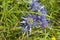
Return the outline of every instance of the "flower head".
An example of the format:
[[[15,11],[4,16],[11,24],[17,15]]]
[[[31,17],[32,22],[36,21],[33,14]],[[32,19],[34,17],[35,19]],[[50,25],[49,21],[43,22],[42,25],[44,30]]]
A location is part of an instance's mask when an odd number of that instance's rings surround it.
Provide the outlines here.
[[[27,23],[29,25],[33,25],[34,22],[37,22],[35,21],[39,19],[38,15],[34,15],[28,14],[27,17],[23,18]]]
[[[46,10],[44,6],[43,4],[42,6],[41,2],[39,5],[38,0],[34,1],[35,0],[32,0],[32,3],[30,3],[30,8],[32,11],[36,11],[35,10],[41,13],[39,14],[42,15],[46,15]]]
[[[40,19],[38,17],[38,15],[36,15],[28,14],[27,16],[22,19],[26,22],[26,26],[24,25],[22,25],[26,27],[27,25],[29,29],[30,27],[30,32],[31,34],[32,26],[33,26],[37,27],[37,23],[38,24],[36,20]]]
[[[48,22],[45,17],[46,16],[40,16],[40,25],[43,27],[50,27],[48,26]]]
[[[26,32],[30,31],[31,34],[32,28],[33,26],[37,28],[37,27],[39,24],[39,22],[41,27],[46,27],[51,28],[48,26],[48,22],[47,19],[44,17],[46,16],[40,15],[41,16],[30,14],[29,14],[23,18],[22,22],[23,24],[22,25],[22,29],[25,33]],[[46,30],[45,28],[44,31]],[[38,21],[38,22],[37,23],[37,21]]]
[[[30,8],[32,11],[39,10],[40,10],[40,6],[38,2],[37,1],[37,0],[36,1],[32,0],[32,3],[30,3]]]

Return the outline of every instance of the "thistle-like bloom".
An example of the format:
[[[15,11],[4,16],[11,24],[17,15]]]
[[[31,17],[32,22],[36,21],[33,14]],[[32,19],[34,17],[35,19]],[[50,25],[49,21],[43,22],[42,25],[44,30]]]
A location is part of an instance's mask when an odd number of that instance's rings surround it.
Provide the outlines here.
[[[40,25],[44,30],[44,32],[46,32],[46,28],[50,28],[49,24],[48,26],[49,22],[45,17],[46,16],[42,16],[41,14],[40,19],[39,23],[40,21]]]
[[[40,15],[42,16],[28,14],[27,16],[23,18],[22,23],[21,22],[22,26],[21,24],[23,32],[28,32],[29,30],[31,35],[32,27],[32,26],[37,27],[39,24],[40,23],[40,26],[43,27],[48,27],[49,29],[48,22],[45,17],[46,16]],[[37,22],[38,20],[39,22]]]
[[[31,34],[32,26],[38,27],[37,26],[38,24],[36,20],[40,19],[39,18],[38,15],[34,15],[28,14],[27,16],[22,19],[26,22],[24,23],[27,23],[27,25],[22,25],[24,30],[25,29],[27,29],[24,27],[27,27],[28,31],[30,31]],[[28,30],[28,28],[29,28],[29,29]]]
[[[30,4],[30,8],[32,11],[39,10],[40,10],[40,6],[38,2],[37,1],[37,0],[36,1],[32,0],[32,2]]]
[[[43,27],[50,27],[48,26],[48,22],[45,17],[46,16],[40,16],[40,25]]]
[[[42,6],[41,2],[39,5],[38,0],[35,1],[33,0],[32,1],[30,4],[30,8],[32,11],[36,11],[35,10],[41,13],[39,14],[41,15],[45,15],[46,14],[46,10],[44,6],[43,4]]]
[[[48,22],[45,16],[47,15],[46,10],[44,6],[44,5],[38,3],[37,0],[36,1],[32,0],[32,3],[30,4],[31,6],[31,10],[33,11],[37,10],[40,14],[40,18],[38,18],[40,23],[41,28],[42,27],[46,27],[51,28],[48,26]]]
[[[37,22],[35,21],[39,19],[38,15],[33,15],[29,14],[24,18],[23,18],[27,23],[29,25],[35,25],[33,23]]]
[[[24,32],[26,32],[30,31],[31,34],[32,26],[38,27],[37,26],[40,22],[40,26],[43,27],[48,27],[49,28],[47,19],[46,18],[44,15],[47,15],[46,10],[44,6],[39,4],[37,1],[37,0],[36,1],[32,0],[32,3],[30,3],[30,7],[32,11],[33,11],[37,10],[40,14],[40,16],[36,15],[29,14],[23,18],[23,20],[25,23],[26,24],[22,24],[22,28]],[[37,22],[38,19],[39,22]]]

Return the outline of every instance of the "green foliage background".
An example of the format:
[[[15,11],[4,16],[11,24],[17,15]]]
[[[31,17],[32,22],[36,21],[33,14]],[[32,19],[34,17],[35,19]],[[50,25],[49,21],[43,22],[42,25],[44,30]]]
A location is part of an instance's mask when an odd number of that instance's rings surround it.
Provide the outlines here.
[[[0,0],[0,40],[51,40],[52,35],[56,37],[57,40],[60,40],[60,0],[45,0],[39,0],[39,2],[40,4],[40,1],[43,3],[41,4],[44,4],[47,10],[47,15],[48,13],[47,17],[50,21],[50,25],[54,30],[47,29],[47,33],[44,33],[42,29],[41,31],[41,28],[35,29],[34,27],[33,30],[31,35],[28,36],[30,37],[26,37],[26,34],[25,36],[21,36],[24,34],[21,32],[21,28],[17,26],[20,26],[18,24],[21,20],[23,16],[25,16],[29,13],[34,14],[38,13],[39,14],[38,12],[32,12],[29,8],[30,4],[29,6],[29,2],[32,0]],[[36,31],[36,32],[35,33],[35,31]]]

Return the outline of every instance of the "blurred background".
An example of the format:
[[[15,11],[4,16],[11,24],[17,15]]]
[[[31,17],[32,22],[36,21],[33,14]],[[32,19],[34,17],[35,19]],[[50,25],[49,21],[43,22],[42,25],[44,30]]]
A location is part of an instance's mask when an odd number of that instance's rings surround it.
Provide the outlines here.
[[[28,38],[25,34],[24,36],[22,32],[21,30],[22,30],[20,26],[19,27],[19,22],[21,22],[22,18],[23,16],[24,18],[27,14],[31,13],[32,14],[36,14],[37,13],[39,16],[39,13],[37,12],[33,12],[29,9],[30,4],[28,3],[32,1],[33,0],[0,0],[0,40],[52,40],[52,36],[55,36],[53,37],[57,39],[55,40],[60,40],[60,0],[39,0],[39,4],[41,2],[45,7],[47,10],[47,15],[48,13],[47,19],[51,20],[50,21],[49,25],[55,30],[53,30],[47,29],[47,33],[44,33],[42,29],[41,31],[41,28],[36,29],[34,28],[33,28],[32,32],[31,36],[30,34]]]

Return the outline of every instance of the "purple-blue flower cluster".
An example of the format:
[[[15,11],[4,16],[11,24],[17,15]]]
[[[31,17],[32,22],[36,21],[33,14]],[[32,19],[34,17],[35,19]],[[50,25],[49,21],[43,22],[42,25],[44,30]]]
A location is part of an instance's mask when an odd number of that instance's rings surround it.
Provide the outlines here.
[[[38,3],[38,0],[35,1],[33,0],[32,1],[30,4],[30,9],[33,11],[37,11],[41,14],[40,15],[39,17],[36,13],[36,15],[32,14],[29,14],[23,18],[22,17],[23,21],[21,23],[23,33],[24,32],[30,32],[30,34],[33,26],[35,27],[38,27],[39,23],[41,27],[48,27],[49,28],[47,19],[46,18],[46,14],[47,16],[46,10],[44,6]],[[37,22],[38,21],[40,22]]]
[[[21,22],[22,26],[21,24],[22,28],[22,31],[23,29],[25,33],[26,32],[30,31],[31,34],[32,26],[37,27],[38,25],[37,19],[38,20],[41,18],[37,15],[28,14],[26,17],[22,18],[24,20]]]
[[[32,0],[31,6],[31,10],[35,10],[33,11],[37,10],[40,14],[40,26],[43,26],[41,27],[46,26],[48,27],[48,21],[47,21],[45,16],[47,15],[46,10],[43,4],[42,6],[40,3],[40,6],[38,2],[37,1],[39,0],[33,1],[35,0]]]
[[[46,16],[41,16],[29,14],[25,17],[23,19],[22,17],[23,21],[21,23],[23,33],[24,32],[28,32],[28,30],[31,34],[32,28],[33,26],[37,28],[40,23],[41,28],[42,27],[50,27],[48,26],[48,22],[45,17]],[[37,22],[38,21],[40,22]]]

